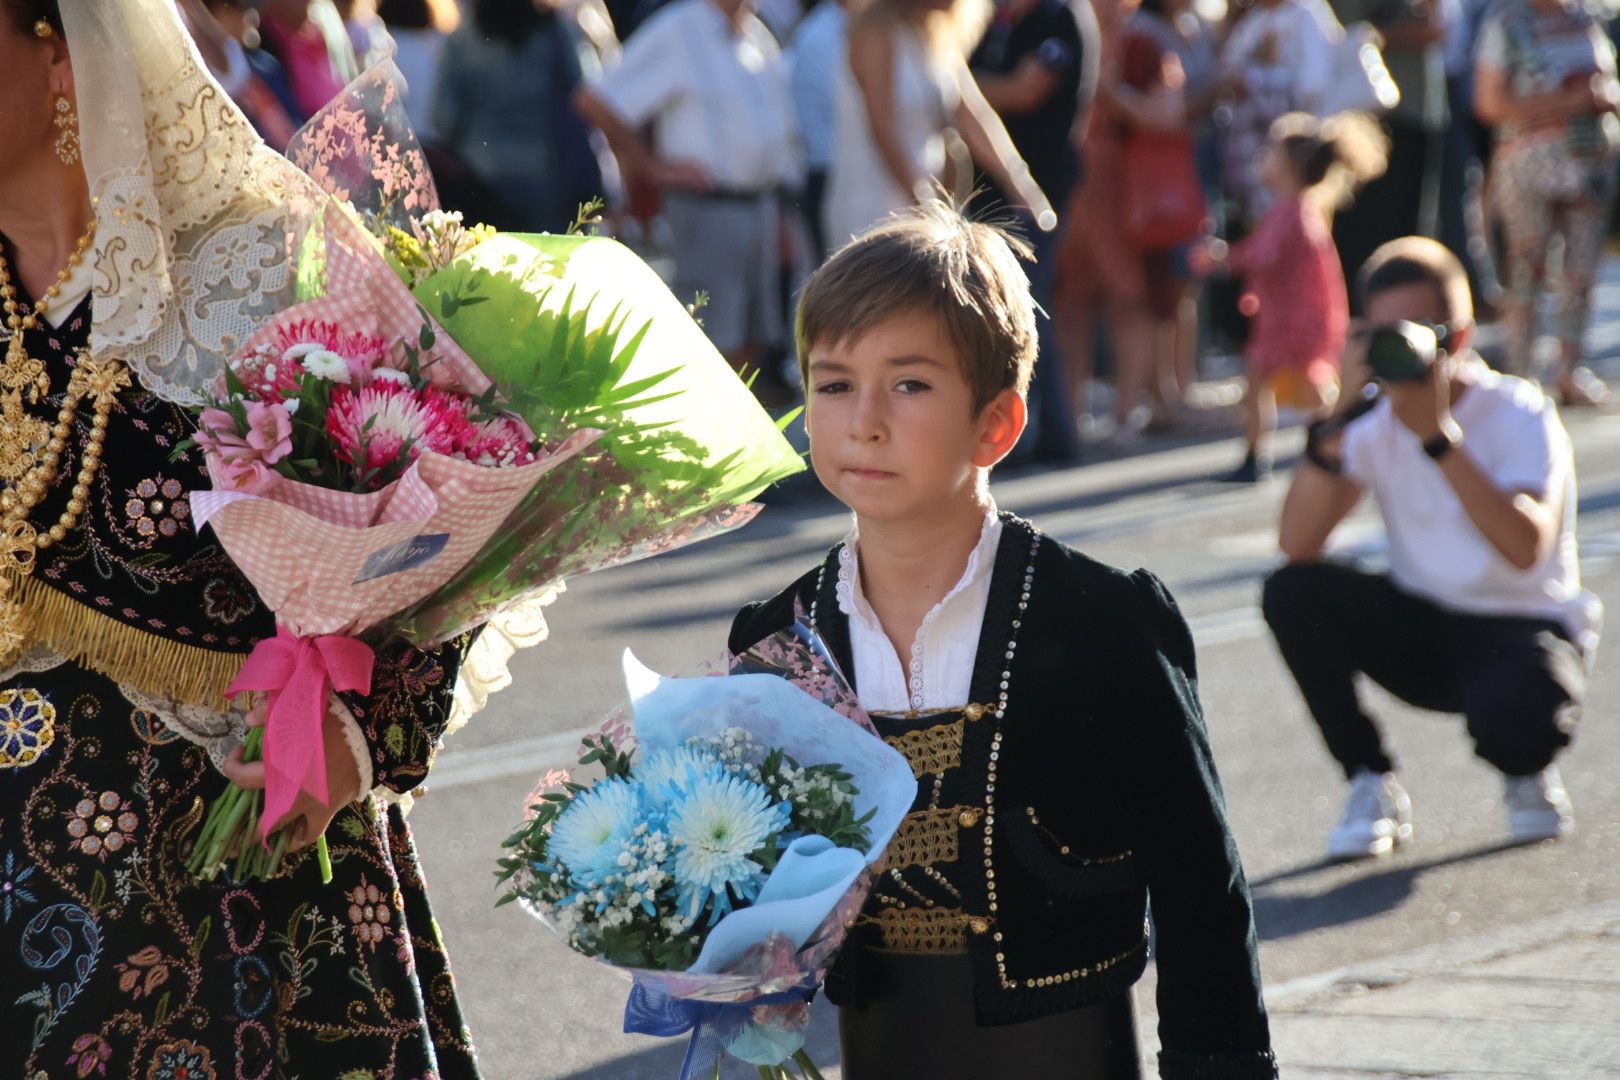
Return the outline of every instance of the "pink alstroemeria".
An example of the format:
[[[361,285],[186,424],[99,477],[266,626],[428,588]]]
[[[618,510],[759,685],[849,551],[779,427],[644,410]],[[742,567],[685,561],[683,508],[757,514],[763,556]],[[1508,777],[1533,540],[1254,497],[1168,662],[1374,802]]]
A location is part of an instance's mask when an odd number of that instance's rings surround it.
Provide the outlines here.
[[[257,457],[221,460],[218,470],[219,487],[223,490],[238,491],[250,494],[259,494],[278,476],[263,460]]]
[[[278,403],[249,402],[247,406],[247,445],[258,452],[258,457],[267,465],[276,463],[291,452],[291,417],[286,407]]]
[[[237,422],[229,412],[218,408],[209,408],[202,411],[198,419],[198,428],[193,439],[202,450],[225,461],[256,456],[257,453],[237,431]]]

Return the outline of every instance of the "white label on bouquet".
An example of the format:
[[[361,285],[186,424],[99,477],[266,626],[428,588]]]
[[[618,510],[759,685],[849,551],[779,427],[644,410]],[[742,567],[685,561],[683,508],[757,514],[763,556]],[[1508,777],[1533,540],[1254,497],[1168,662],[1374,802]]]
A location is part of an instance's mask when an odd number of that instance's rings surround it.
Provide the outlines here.
[[[450,538],[448,533],[423,534],[373,552],[366,560],[353,584],[358,584],[420,567],[438,556],[445,548]]]

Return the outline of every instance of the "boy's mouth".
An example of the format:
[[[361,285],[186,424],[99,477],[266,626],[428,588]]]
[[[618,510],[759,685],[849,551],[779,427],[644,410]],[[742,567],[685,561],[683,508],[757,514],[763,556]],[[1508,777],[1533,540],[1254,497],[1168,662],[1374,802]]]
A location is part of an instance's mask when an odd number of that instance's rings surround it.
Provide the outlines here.
[[[873,481],[891,479],[896,477],[896,473],[876,469],[851,467],[843,470],[845,474],[856,479]]]

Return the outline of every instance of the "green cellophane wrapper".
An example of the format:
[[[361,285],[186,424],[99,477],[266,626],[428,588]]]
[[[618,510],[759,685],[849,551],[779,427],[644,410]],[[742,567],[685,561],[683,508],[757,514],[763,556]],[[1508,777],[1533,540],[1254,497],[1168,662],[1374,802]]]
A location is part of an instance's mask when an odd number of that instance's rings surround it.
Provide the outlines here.
[[[500,403],[523,418],[543,442],[552,443],[582,428],[604,432],[592,449],[547,475],[473,562],[431,598],[393,622],[393,628],[415,642],[438,642],[488,620],[514,601],[568,577],[665,551],[746,521],[756,508],[744,505],[770,485],[803,469],[802,460],[677,298],[643,260],[614,240],[591,236],[503,234],[487,239],[411,289],[420,304],[493,381]]]

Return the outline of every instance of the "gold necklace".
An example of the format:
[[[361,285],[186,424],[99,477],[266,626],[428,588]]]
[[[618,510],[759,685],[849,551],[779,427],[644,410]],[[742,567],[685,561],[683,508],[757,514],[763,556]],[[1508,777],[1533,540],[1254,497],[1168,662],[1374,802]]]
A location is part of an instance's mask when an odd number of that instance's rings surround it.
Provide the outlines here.
[[[43,363],[25,351],[23,332],[39,328],[41,318],[82,259],[93,239],[95,228],[93,221],[51,287],[29,312],[23,313],[6,259],[0,253],[0,299],[11,335],[4,363],[0,365],[0,515],[0,566],[26,575],[33,570],[37,553],[64,539],[85,509],[91,482],[101,462],[108,421],[119,391],[131,385],[128,371],[120,361],[79,355],[54,426],[25,412],[23,398],[35,405],[51,388]],[[81,465],[66,506],[58,521],[41,532],[28,519],[58,478],[61,462],[83,401],[90,398],[94,411],[91,431],[81,451]]]
[[[0,516],[0,569],[26,577],[36,568],[38,553],[65,539],[86,508],[93,479],[101,463],[110,414],[119,392],[132,384],[123,362],[79,354],[53,426],[25,411],[22,396],[35,405],[51,388],[43,363],[27,354],[23,332],[39,328],[41,317],[58,295],[94,238],[93,222],[56,280],[29,313],[22,312],[5,258],[0,253],[0,296],[11,337],[0,372]],[[93,409],[91,430],[82,447],[80,466],[64,510],[55,522],[41,532],[28,518],[59,477],[61,462],[83,402],[89,399]],[[21,603],[10,597],[14,583],[0,573],[0,665],[8,664],[27,644],[31,620]]]
[[[0,304],[3,308],[10,337],[4,362],[0,364],[0,482],[14,486],[36,467],[40,446],[48,444],[50,427],[46,422],[28,414],[23,406],[24,393],[29,404],[37,403],[50,389],[50,381],[42,362],[28,355],[24,341],[24,333],[40,328],[42,317],[82,260],[94,237],[95,225],[93,220],[55,281],[29,311],[23,312],[5,255],[0,252]]]

